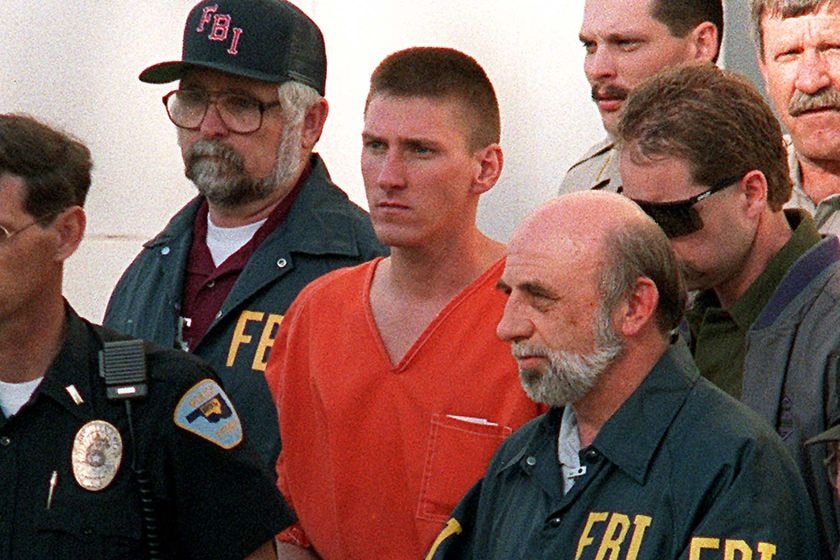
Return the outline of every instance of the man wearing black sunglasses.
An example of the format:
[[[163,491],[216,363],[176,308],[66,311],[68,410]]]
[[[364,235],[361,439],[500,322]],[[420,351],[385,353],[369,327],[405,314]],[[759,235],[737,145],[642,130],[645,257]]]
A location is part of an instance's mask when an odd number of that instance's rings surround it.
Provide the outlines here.
[[[840,242],[836,236],[821,238],[810,215],[800,210],[782,210],[792,191],[780,125],[758,92],[744,79],[711,66],[678,68],[665,71],[642,85],[629,97],[617,128],[624,194],[637,202],[666,232],[682,265],[689,289],[700,291],[687,316],[693,354],[702,373],[732,395],[742,400],[775,426],[797,460],[808,485],[815,511],[821,520],[825,553],[836,548],[838,536],[831,486],[822,467],[822,453],[804,446],[805,441],[828,428],[828,419],[837,417],[836,382],[840,373],[840,304]]]
[[[333,184],[322,159],[311,151],[320,136],[329,109],[324,96],[327,59],[322,35],[316,24],[294,5],[281,0],[211,0],[198,3],[191,11],[184,30],[182,59],[154,65],[141,72],[140,81],[159,84],[180,80],[178,88],[162,96],[166,115],[175,126],[187,176],[197,186],[200,195],[174,216],[163,232],[147,244],[116,286],[105,315],[105,324],[115,330],[195,353],[212,364],[241,406],[244,423],[265,463],[273,471],[280,446],[275,410],[263,374],[285,309],[307,283],[331,270],[363,262],[386,252],[375,237],[368,215]]]

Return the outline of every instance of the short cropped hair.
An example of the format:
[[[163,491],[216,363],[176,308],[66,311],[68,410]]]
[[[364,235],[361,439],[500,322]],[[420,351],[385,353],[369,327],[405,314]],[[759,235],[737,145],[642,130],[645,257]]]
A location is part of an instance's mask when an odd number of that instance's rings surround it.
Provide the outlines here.
[[[479,149],[491,144],[498,143],[500,139],[500,116],[498,103],[494,88],[482,67],[471,57],[455,49],[436,47],[414,47],[391,54],[382,61],[372,74],[370,88],[365,107],[365,112],[374,95],[385,94],[400,97],[417,97],[439,99],[452,99],[461,105],[464,112],[464,120],[468,133],[468,139],[471,149]]]
[[[604,309],[612,310],[635,287],[637,279],[641,277],[649,278],[656,286],[659,294],[659,300],[655,315],[656,324],[661,334],[666,337],[680,325],[687,305],[687,294],[685,284],[672,246],[662,230],[653,220],[644,215],[641,219],[629,223],[608,233],[604,242],[604,250],[607,258],[601,269],[599,287]]]
[[[29,116],[17,114],[2,114],[0,118],[0,174],[12,174],[22,179],[25,187],[24,210],[43,223],[47,223],[62,211],[71,206],[83,206],[91,183],[91,171],[93,166],[89,149],[78,140],[67,134],[54,129]]]
[[[824,7],[840,8],[840,1],[836,0],[751,0],[751,16],[754,36],[758,46],[760,58],[764,57],[763,31],[761,23],[764,16],[783,19],[816,13]]]
[[[767,203],[773,211],[780,211],[790,197],[792,189],[787,160],[787,153],[780,126],[771,109],[753,85],[744,78],[710,64],[698,65],[681,65],[667,69],[643,82],[630,95],[624,105],[615,132],[618,144],[631,149],[630,156],[634,161],[669,157],[683,160],[689,164],[693,181],[701,185],[711,186],[735,177],[740,178],[753,170],[762,171],[768,183]]]
[[[724,25],[723,4],[722,0],[654,0],[650,10],[653,18],[662,23],[668,28],[673,37],[684,37],[699,25],[707,21],[715,25],[717,29],[717,45],[719,54],[724,31]]]

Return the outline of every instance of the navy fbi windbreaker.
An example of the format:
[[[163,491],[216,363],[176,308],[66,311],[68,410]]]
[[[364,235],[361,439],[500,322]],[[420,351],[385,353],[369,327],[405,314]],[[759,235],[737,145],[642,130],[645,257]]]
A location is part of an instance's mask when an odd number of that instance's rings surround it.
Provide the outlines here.
[[[345,193],[333,184],[322,160],[314,154],[311,173],[302,186],[283,224],[266,238],[251,257],[204,337],[191,351],[208,362],[218,373],[227,392],[236,405],[249,438],[272,473],[280,450],[280,439],[275,407],[263,374],[283,315],[300,290],[312,280],[334,269],[357,264],[386,253],[376,238],[368,214],[350,201]],[[104,324],[111,329],[172,348],[176,346],[186,264],[192,240],[193,222],[202,199],[197,198],[174,216],[163,232],[147,243],[120,280],[112,295],[105,315]]]
[[[428,556],[433,559],[528,560],[550,559],[703,560],[748,559],[756,560],[819,559],[828,551],[820,551],[815,519],[798,469],[778,435],[750,410],[700,377],[683,343],[672,347],[660,360],[643,383],[602,428],[592,445],[580,451],[581,464],[587,468],[566,496],[562,490],[562,472],[557,457],[557,439],[563,410],[556,408],[527,424],[501,445],[484,476],[462,500]]]

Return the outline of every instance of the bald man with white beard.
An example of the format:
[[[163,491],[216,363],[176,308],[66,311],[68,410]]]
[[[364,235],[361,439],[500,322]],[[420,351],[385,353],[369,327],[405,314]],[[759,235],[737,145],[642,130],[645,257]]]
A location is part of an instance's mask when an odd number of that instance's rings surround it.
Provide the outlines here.
[[[779,437],[752,412],[701,377],[682,342],[673,342],[672,332],[681,322],[687,296],[674,254],[662,230],[632,202],[614,193],[588,191],[562,196],[538,209],[517,228],[509,245],[505,269],[497,286],[509,297],[496,333],[512,345],[523,386],[531,398],[551,406],[549,412],[516,431],[497,451],[483,479],[463,498],[427,558],[501,560],[573,557],[579,560],[609,557],[644,559],[723,558],[736,552],[755,558],[819,558],[819,546],[815,522],[801,477]]]

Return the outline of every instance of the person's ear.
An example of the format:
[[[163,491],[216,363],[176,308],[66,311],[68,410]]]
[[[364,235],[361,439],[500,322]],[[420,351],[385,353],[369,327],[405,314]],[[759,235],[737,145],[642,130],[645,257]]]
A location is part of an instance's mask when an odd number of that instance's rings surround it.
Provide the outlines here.
[[[329,106],[325,98],[320,98],[317,102],[311,105],[305,112],[302,124],[302,128],[301,143],[307,154],[312,150],[320,138],[326,120],[329,112]]]
[[[646,277],[638,277],[633,289],[629,290],[627,295],[618,307],[618,316],[613,319],[617,321],[617,330],[625,337],[631,337],[638,334],[655,320],[655,315],[659,301],[658,289],[653,281]]]
[[[751,217],[756,217],[764,212],[767,206],[768,184],[766,178],[762,172],[758,170],[752,170],[745,175],[739,183],[739,187],[744,195],[747,215]]]
[[[72,206],[61,212],[53,221],[49,227],[55,232],[56,238],[55,253],[54,257],[56,261],[64,262],[72,255],[74,254],[83,239],[86,227],[86,215],[83,208],[79,206]]]
[[[715,60],[719,54],[718,37],[719,32],[717,28],[713,23],[706,21],[697,26],[691,33],[692,42],[694,47],[694,57],[697,62],[711,62]]]
[[[504,156],[500,145],[493,143],[477,151],[475,155],[477,163],[477,171],[473,181],[472,190],[473,194],[481,194],[490,190],[497,182],[501,174],[504,162]]]

